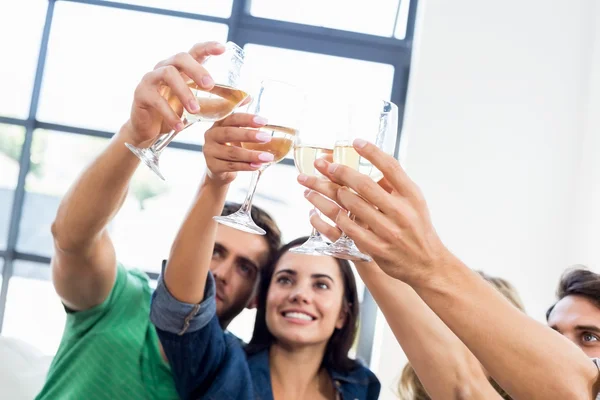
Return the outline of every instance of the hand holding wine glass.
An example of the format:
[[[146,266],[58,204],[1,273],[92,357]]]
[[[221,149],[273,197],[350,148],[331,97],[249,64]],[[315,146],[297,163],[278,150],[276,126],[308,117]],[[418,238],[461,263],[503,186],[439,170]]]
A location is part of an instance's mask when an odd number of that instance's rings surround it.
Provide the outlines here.
[[[157,86],[147,102],[132,110],[141,113],[156,109],[168,120],[171,130],[165,134],[164,128],[160,130],[161,135],[148,147],[142,147],[137,143],[126,143],[127,147],[163,180],[159,167],[159,155],[180,131],[201,120],[208,121],[218,121],[228,116],[248,98],[247,92],[237,88],[244,59],[243,50],[229,41],[225,46],[215,43],[205,47],[194,46],[190,53],[181,53],[158,64],[154,72],[147,74],[143,80]],[[150,118],[150,124],[157,124],[162,118]]]
[[[338,136],[334,149],[333,162],[346,166],[368,176],[372,181],[377,182],[383,178],[381,171],[375,167],[371,161],[361,156],[352,145],[355,139],[364,139],[371,140],[382,151],[386,154],[393,156],[396,146],[398,134],[398,109],[396,105],[387,101],[363,101],[352,104],[351,108],[349,129]],[[343,234],[339,239],[322,252],[334,257],[357,261],[371,261],[371,257],[361,252],[347,235]]]
[[[245,200],[240,209],[231,215],[214,217],[217,222],[250,233],[263,235],[267,233],[253,221],[250,213],[253,198],[259,180],[263,171],[270,165],[281,161],[291,150],[301,121],[305,98],[304,93],[294,86],[278,81],[268,80],[262,82],[259,91],[248,108],[248,112],[266,118],[269,122],[257,130],[257,137],[259,141],[245,141],[240,144],[245,149],[270,154],[272,157],[270,161],[266,161],[267,154],[263,155],[263,163],[253,173],[251,184]],[[263,140],[269,136],[271,140]]]
[[[224,50],[224,46],[216,42],[197,43],[188,53],[180,53],[158,63],[153,70],[145,74],[135,90],[129,119],[126,123],[127,129],[125,129],[127,142],[135,146],[144,147],[157,138],[160,134],[175,130],[181,130],[181,117],[184,106],[191,113],[194,108],[195,98],[188,88],[182,74],[198,82],[207,82],[207,88],[212,87],[212,77],[201,64],[208,56],[221,54]],[[170,94],[170,101],[176,107],[171,107],[169,102],[164,95],[167,90]]]
[[[270,152],[250,150],[241,146],[241,142],[247,143],[264,144],[272,141],[272,136],[259,130],[267,124],[267,120],[257,115],[242,113],[235,113],[213,125],[205,134],[205,141],[203,152],[206,161],[208,178],[223,184],[228,184],[234,180],[238,171],[255,171],[262,167],[264,163],[272,162],[275,158]]]

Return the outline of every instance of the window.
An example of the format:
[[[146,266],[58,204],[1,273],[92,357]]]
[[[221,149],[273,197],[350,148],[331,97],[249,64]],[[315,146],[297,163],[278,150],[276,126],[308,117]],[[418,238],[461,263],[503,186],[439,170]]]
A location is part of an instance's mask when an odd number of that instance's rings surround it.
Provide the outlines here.
[[[328,1],[316,0],[308,0],[296,2],[273,0],[252,0],[250,10],[253,16],[291,22],[311,25],[382,36],[392,36],[394,28],[396,12],[400,0],[372,0],[367,3],[362,0],[332,0]]]
[[[160,8],[193,13],[204,14],[219,17],[228,18],[231,14],[232,0],[204,0],[200,1],[178,0],[129,0],[123,1],[117,0],[118,2],[128,4],[150,7]]]
[[[19,170],[19,163],[24,137],[24,128],[19,126],[0,124],[0,189],[0,249],[5,248],[7,241],[8,231],[14,194],[14,190],[17,185]]]
[[[21,261],[14,261],[14,276],[10,278],[3,331],[3,335],[15,337],[31,344],[46,354],[51,355],[55,353],[58,348],[64,327],[66,316],[63,306],[50,280],[50,269],[47,265]]]
[[[213,40],[224,41],[227,37],[227,25],[117,9],[66,2],[57,2],[51,34],[40,102],[39,120],[113,132],[117,131],[129,115],[134,90],[143,75],[152,69],[158,61],[190,48],[198,41]]]
[[[20,251],[49,257],[53,252],[53,245],[50,229],[60,202],[61,198],[83,169],[105,146],[108,140],[79,135],[75,135],[43,130],[35,130],[32,145],[30,168],[26,181],[26,192],[17,247]]]
[[[38,0],[29,1],[6,1],[0,2],[0,51],[3,61],[0,65],[0,76],[2,80],[2,93],[0,97],[0,115],[10,117],[26,119],[28,115],[42,31],[44,23],[48,1]]]
[[[354,0],[330,0],[294,2],[267,0],[123,0],[105,1],[11,0],[0,3],[0,53],[9,57],[0,66],[3,87],[0,97],[0,267],[11,266],[4,271],[5,292],[0,293],[0,334],[19,336],[49,354],[55,353],[63,329],[64,312],[51,284],[49,264],[53,249],[50,228],[62,197],[81,172],[99,153],[129,116],[133,90],[140,80],[159,60],[190,48],[194,43],[207,40],[234,41],[245,48],[247,69],[254,84],[262,78],[278,79],[325,93],[332,100],[363,96],[391,99],[402,107],[410,68],[411,42],[417,0],[376,0],[368,4]],[[199,123],[179,134],[161,156],[161,168],[168,181],[162,182],[143,166],[136,172],[123,207],[108,227],[120,261],[130,268],[141,268],[155,279],[205,170],[201,149],[208,124]],[[310,233],[308,214],[311,206],[303,197],[303,188],[297,184],[293,161],[291,156],[264,172],[253,202],[273,215],[281,227],[285,242]],[[255,312],[246,310],[229,327],[244,340],[250,340]],[[242,202],[248,190],[251,173],[240,173],[230,188],[228,200]],[[364,360],[369,362],[372,332],[362,335],[368,324],[361,324],[361,335],[355,348]],[[21,171],[20,158],[24,151],[30,155],[26,171]],[[372,302],[363,302],[363,315],[374,312]],[[359,289],[362,296],[364,286],[358,279]],[[10,225],[11,217],[19,223]]]

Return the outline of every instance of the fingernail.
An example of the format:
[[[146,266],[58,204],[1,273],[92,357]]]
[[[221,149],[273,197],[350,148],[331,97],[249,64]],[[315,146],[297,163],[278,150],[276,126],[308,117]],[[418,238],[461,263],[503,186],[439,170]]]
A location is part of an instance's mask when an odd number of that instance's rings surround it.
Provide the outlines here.
[[[213,86],[214,82],[212,78],[209,76],[204,76],[201,81],[203,87],[207,88]]]
[[[263,165],[260,163],[252,163],[249,165],[253,168],[256,168],[257,169],[261,167]]]
[[[367,144],[368,142],[362,139],[355,139],[353,143],[354,147],[359,148],[364,148]]]
[[[214,48],[216,49],[225,50],[225,46],[221,43],[215,43]]]
[[[175,126],[174,130],[178,132],[184,129],[184,124],[181,122],[180,122]]]
[[[320,159],[317,159],[314,164],[316,167],[320,167],[321,168],[325,167],[326,164],[324,160]]]
[[[258,124],[259,125],[266,125],[268,121],[266,120],[268,119],[259,116],[255,116],[253,119],[254,123]]]
[[[333,163],[331,164],[330,164],[328,168],[328,172],[332,174],[337,170],[338,166],[338,164]]]
[[[311,209],[309,213],[309,217],[311,217],[316,214],[316,210],[315,209]]]
[[[269,133],[264,132],[260,132],[256,134],[256,139],[262,142],[270,142],[272,138],[271,134]]]
[[[302,183],[307,181],[308,177],[307,175],[303,174],[299,174],[297,178],[298,181]]]
[[[197,101],[195,99],[189,101],[188,106],[191,112],[195,112],[199,111],[200,107]]]
[[[311,191],[310,189],[306,189],[304,192],[304,196],[307,197],[310,195]]]
[[[265,151],[258,156],[259,160],[266,162],[270,162],[274,160],[274,155]]]

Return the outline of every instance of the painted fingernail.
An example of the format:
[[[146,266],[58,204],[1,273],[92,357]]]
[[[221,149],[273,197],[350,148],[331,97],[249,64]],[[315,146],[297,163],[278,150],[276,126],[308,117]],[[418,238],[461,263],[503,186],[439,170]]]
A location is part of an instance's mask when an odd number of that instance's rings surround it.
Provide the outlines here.
[[[202,85],[206,88],[210,87],[214,85],[214,83],[213,79],[209,76],[204,76],[201,80]]]
[[[257,169],[261,167],[263,165],[260,163],[252,163],[249,165],[253,168]]]
[[[272,138],[271,134],[264,132],[260,132],[256,134],[256,139],[262,142],[270,142]]]
[[[326,165],[325,161],[321,159],[317,159],[314,163],[315,166],[317,167],[324,168]]]
[[[255,116],[253,119],[253,122],[259,125],[266,125],[268,121],[266,120],[268,119],[259,116]]]
[[[330,164],[328,168],[328,172],[332,174],[337,170],[338,166],[338,164],[333,163],[331,164]]]
[[[197,101],[194,99],[195,100],[190,100],[188,104],[189,110],[192,112],[196,112],[200,110],[200,107]]]
[[[270,162],[274,160],[274,155],[265,151],[258,156],[259,160],[266,162]]]
[[[184,129],[184,124],[181,122],[179,122],[179,123],[175,125],[174,129],[178,132]]]
[[[368,142],[362,139],[355,139],[353,143],[355,148],[364,148],[367,144]]]
[[[299,174],[297,178],[298,181],[302,183],[307,181],[308,177],[307,175],[303,174]]]

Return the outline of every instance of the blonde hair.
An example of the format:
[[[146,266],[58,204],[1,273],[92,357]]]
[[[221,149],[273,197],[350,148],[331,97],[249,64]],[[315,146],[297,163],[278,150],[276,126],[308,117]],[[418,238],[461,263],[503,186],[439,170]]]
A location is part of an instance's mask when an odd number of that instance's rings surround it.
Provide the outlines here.
[[[398,388],[398,392],[400,400],[431,400],[425,389],[411,365],[408,362],[403,369],[401,375]],[[525,313],[525,308],[521,299],[515,287],[505,279],[491,276],[481,271],[476,271],[479,275],[489,283],[502,294],[516,307]],[[490,378],[490,383],[503,399],[511,400],[511,398],[495,381]]]

